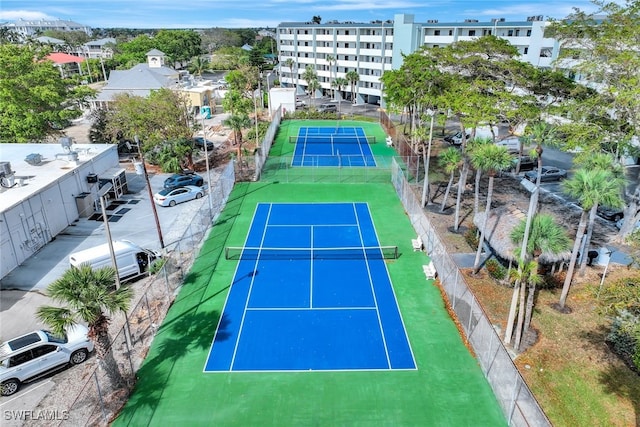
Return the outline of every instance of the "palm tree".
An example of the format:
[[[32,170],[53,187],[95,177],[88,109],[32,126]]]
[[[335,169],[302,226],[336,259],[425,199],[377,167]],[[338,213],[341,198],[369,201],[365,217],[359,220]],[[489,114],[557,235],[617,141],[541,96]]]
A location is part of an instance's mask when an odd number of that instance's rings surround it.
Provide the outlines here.
[[[357,83],[359,80],[359,75],[357,71],[355,70],[351,70],[351,71],[346,72],[345,77],[348,81],[350,85],[351,93],[351,102],[354,103],[356,102],[357,87]]]
[[[195,75],[201,78],[203,72],[207,70],[209,66],[209,61],[205,58],[201,56],[196,56],[192,58],[189,64],[188,70]]]
[[[623,167],[618,163],[616,163],[613,157],[609,154],[602,153],[590,154],[585,156],[579,156],[575,162],[580,164],[582,168],[589,169],[601,169],[611,172],[613,179],[617,180],[619,187],[618,198],[613,190],[611,194],[602,194],[598,205],[604,205],[613,208],[619,208],[624,206],[624,202],[622,195],[624,190],[625,174]],[[595,213],[592,217],[590,214],[585,237],[583,247],[589,249],[595,221]],[[585,274],[588,256],[583,256],[580,263],[579,274],[581,277]]]
[[[333,80],[332,84],[338,91],[338,110],[340,113],[340,108],[342,96],[341,92],[342,92],[343,87],[347,85],[349,83],[348,82],[345,78],[341,77],[337,77]]]
[[[618,202],[615,201],[620,197],[620,180],[610,171],[599,169],[585,169],[581,168],[576,171],[572,177],[563,183],[564,191],[570,196],[577,199],[583,210],[580,219],[569,264],[560,298],[559,305],[560,309],[564,309],[567,297],[573,276],[576,260],[587,224],[587,218],[590,221],[594,220],[599,203],[609,206],[615,206]]]
[[[297,88],[297,73],[296,75],[296,79],[294,79],[293,69],[295,64],[296,64],[294,60],[292,58],[288,58],[288,59],[284,61],[284,65],[289,68],[291,76],[292,82],[296,88]]]
[[[307,83],[307,91],[310,96],[319,88],[317,72],[315,70],[311,65],[307,65],[303,73],[302,77]],[[309,88],[314,80],[318,86],[314,85],[313,89]]]
[[[440,212],[444,212],[446,204],[450,191],[454,179],[455,173],[459,168],[462,161],[462,156],[460,151],[454,147],[449,147],[438,156],[438,162],[440,166],[444,168],[445,172],[449,173],[450,175],[449,181],[445,192],[440,210]]]
[[[477,170],[486,171],[489,177],[485,213],[483,225],[480,231],[480,237],[474,263],[474,273],[478,272],[480,268],[480,258],[484,241],[485,232],[490,214],[494,177],[498,172],[507,168],[511,165],[512,159],[506,148],[490,143],[477,145],[470,152],[472,166],[473,165]]]
[[[237,145],[237,154],[239,160],[242,155],[242,142],[243,144],[242,130],[251,126],[251,121],[246,114],[236,114],[238,115],[233,115],[224,121],[224,124],[232,129],[234,134],[234,145]]]
[[[476,173],[474,189],[474,206],[473,215],[475,216],[479,211],[479,202],[480,182],[483,170],[480,168],[476,168]],[[473,150],[480,147],[480,146],[493,143],[493,141],[489,138],[477,137],[467,142],[467,152],[472,155]]]
[[[325,55],[325,60],[329,63],[330,79],[334,78],[332,77],[334,66],[337,62],[336,58],[332,55]],[[333,97],[335,100],[335,89],[333,92]],[[331,81],[330,83],[330,87],[334,87]]]
[[[110,321],[109,317],[120,312],[125,314],[128,309],[134,292],[127,285],[115,289],[116,269],[109,267],[94,270],[88,265],[83,265],[79,268],[70,268],[57,280],[48,286],[46,294],[63,307],[43,306],[39,307],[36,313],[37,317],[52,329],[53,333],[62,335],[67,328],[74,324],[82,322],[88,325],[90,338],[94,341],[97,355],[114,388],[122,387],[125,383],[113,354],[111,345],[112,341],[108,329]]]
[[[563,227],[557,224],[552,216],[547,214],[538,214],[533,217],[530,229],[530,233],[524,256],[520,255],[520,248],[516,251],[520,260],[518,271],[522,279],[527,281],[528,291],[526,310],[524,306],[525,290],[524,284],[519,291],[521,304],[519,310],[518,325],[516,331],[516,340],[513,347],[519,349],[521,334],[528,330],[532,316],[536,286],[540,282],[535,270],[526,270],[529,266],[528,262],[534,262],[537,268],[540,256],[544,253],[555,255],[565,251],[570,247],[570,241]],[[512,231],[510,237],[514,244],[522,244],[527,226],[527,220],[523,219]],[[520,314],[525,313],[524,319]]]

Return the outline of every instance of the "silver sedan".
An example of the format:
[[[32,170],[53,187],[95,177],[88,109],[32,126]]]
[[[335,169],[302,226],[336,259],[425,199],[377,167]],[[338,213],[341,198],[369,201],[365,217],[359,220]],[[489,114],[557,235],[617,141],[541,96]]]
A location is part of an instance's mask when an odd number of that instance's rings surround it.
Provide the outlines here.
[[[162,190],[154,195],[154,199],[155,203],[163,207],[174,206],[179,203],[185,202],[203,197],[204,193],[202,188],[195,186],[184,186],[182,187]]]

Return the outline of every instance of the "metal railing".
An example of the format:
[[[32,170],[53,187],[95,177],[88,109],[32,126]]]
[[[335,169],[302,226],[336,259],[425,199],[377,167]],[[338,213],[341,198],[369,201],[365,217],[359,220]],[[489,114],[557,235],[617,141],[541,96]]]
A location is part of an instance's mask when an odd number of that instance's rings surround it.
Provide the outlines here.
[[[394,162],[392,169],[392,182],[414,228],[423,241],[424,247],[436,269],[440,281],[455,313],[510,426],[551,426],[550,422],[520,374],[486,314],[467,284],[456,263],[447,251],[442,239],[425,214],[420,202],[399,164]]]
[[[52,391],[40,403],[38,408],[56,408],[65,415],[64,419],[53,424],[69,426],[94,425],[107,425],[125,403],[135,382],[135,375],[145,358],[158,328],[164,318],[198,253],[201,245],[213,223],[224,208],[235,183],[234,165],[231,161],[213,183],[207,197],[213,197],[212,204],[214,209],[208,209],[208,203],[203,203],[203,208],[197,211],[182,234],[168,240],[167,251],[162,268],[152,276],[133,284],[134,288],[144,285],[135,294],[135,303],[126,316],[119,315],[114,319],[110,329],[113,338],[110,349],[124,379],[125,386],[114,388],[110,379],[95,357],[88,360],[82,375],[86,379],[69,408],[61,408],[57,398],[58,393],[69,393],[69,390]],[[83,369],[79,366],[74,369]]]

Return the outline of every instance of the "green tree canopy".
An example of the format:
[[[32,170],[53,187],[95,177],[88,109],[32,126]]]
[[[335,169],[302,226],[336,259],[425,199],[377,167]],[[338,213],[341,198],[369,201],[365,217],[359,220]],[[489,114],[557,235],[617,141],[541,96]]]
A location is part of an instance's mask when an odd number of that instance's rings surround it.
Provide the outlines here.
[[[61,77],[60,73],[51,61],[44,60],[49,51],[45,48],[29,45],[0,44],[0,141],[9,143],[40,142],[44,139],[59,135],[59,124],[80,116],[82,103],[96,92],[86,87],[78,88],[73,85],[72,81]]]

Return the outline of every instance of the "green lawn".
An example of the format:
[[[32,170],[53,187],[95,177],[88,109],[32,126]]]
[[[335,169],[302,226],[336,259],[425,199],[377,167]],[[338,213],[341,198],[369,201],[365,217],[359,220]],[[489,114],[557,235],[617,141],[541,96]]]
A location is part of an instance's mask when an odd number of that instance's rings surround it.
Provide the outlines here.
[[[118,426],[160,425],[267,426],[498,426],[506,424],[498,404],[476,361],[465,347],[453,322],[446,311],[438,288],[425,279],[421,266],[429,260],[424,253],[412,251],[411,241],[415,233],[390,183],[362,184],[288,184],[270,183],[237,183],[223,212],[208,237],[175,302],[158,332],[147,358],[138,373],[139,381],[129,401],[113,425]],[[418,369],[409,371],[390,371],[259,373],[202,373],[237,262],[224,260],[224,246],[243,246],[256,205],[261,202],[368,202],[381,245],[398,245],[401,256],[387,264]]]

